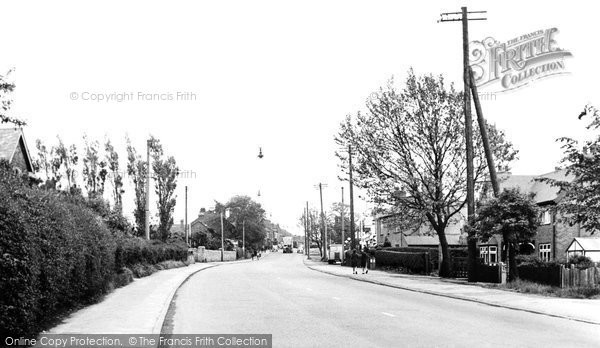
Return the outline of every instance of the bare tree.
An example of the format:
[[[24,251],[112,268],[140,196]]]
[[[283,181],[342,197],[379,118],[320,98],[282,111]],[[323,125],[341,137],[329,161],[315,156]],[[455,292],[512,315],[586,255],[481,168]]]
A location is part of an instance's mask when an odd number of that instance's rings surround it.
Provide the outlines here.
[[[455,91],[452,85],[446,89],[443,78],[429,75],[416,77],[411,69],[403,90],[397,91],[391,81],[367,102],[367,113],[357,113],[355,117],[348,117],[342,125],[336,140],[339,145],[347,148],[349,144],[356,152],[353,165],[357,185],[365,189],[375,201],[402,215],[408,222],[427,221],[438,236],[443,254],[441,276],[450,275],[449,253],[445,230],[449,223],[458,218],[466,202],[466,154],[464,136],[464,121],[462,107],[462,93]],[[496,163],[504,169],[517,153],[505,138],[504,134],[492,125],[487,124]],[[487,164],[484,155],[480,136],[474,136],[475,150],[475,179],[479,189],[486,180]],[[347,154],[341,151],[337,154],[341,161],[343,168],[347,170]],[[401,190],[406,194],[398,194]]]

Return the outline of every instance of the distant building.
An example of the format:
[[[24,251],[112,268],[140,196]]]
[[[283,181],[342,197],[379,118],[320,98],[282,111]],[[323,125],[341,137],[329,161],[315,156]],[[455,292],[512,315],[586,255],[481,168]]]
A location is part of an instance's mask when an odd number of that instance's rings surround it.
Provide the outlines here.
[[[424,246],[431,247],[439,245],[439,239],[429,222],[424,221],[421,225],[410,228],[403,227],[402,220],[403,217],[399,214],[384,214],[382,215],[375,215],[374,220],[375,234],[377,245],[383,245],[387,239],[390,243],[392,247]],[[463,214],[459,213],[459,217],[450,222],[445,230],[448,245],[462,245],[461,235],[464,224]]]
[[[6,129],[0,129],[0,159],[7,160],[14,170],[20,174],[28,174],[33,177],[33,163],[28,150],[23,133],[21,129],[8,128]]]

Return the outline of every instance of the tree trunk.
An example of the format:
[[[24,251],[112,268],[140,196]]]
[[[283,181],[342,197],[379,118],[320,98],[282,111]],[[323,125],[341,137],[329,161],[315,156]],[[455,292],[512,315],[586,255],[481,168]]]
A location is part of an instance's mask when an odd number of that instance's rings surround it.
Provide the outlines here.
[[[442,260],[440,270],[440,277],[450,277],[450,257],[447,239],[445,235],[445,229],[442,228],[441,230],[436,230],[439,240],[442,251]]]
[[[477,277],[476,275],[478,258],[477,241],[475,237],[473,232],[469,232],[468,235],[467,245],[468,251],[468,282],[477,282]]]

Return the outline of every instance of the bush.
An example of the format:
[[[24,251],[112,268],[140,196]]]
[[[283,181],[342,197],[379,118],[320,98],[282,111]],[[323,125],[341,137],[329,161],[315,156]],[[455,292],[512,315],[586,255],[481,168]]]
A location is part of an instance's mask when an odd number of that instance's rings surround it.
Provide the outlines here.
[[[376,263],[377,267],[389,268],[403,271],[405,270],[411,273],[425,273],[427,269],[426,260],[426,253],[419,253],[399,252],[393,251],[379,250],[375,252]]]
[[[581,269],[585,269],[596,266],[595,265],[595,264],[589,257],[581,255],[577,255],[572,257],[568,259],[568,265],[574,264],[576,268]]]
[[[56,317],[80,304],[87,304],[97,299],[109,290],[115,267],[114,260],[116,246],[112,235],[98,216],[88,208],[73,202],[66,194],[54,191],[46,191],[27,186],[21,179],[11,175],[11,170],[0,169],[0,263],[0,336],[10,335],[15,336],[35,334],[46,324]]]
[[[167,260],[186,261],[187,259],[188,248],[185,244],[180,242],[170,243],[166,243],[156,240],[148,240],[136,237],[121,237],[115,252],[116,258],[115,262],[117,268],[127,267],[139,264],[156,264]]]
[[[439,266],[439,252],[438,248],[416,247],[390,247],[388,248],[382,248],[381,250],[401,252],[418,253],[428,253],[430,262],[429,270],[437,270]]]
[[[498,265],[489,265],[478,263],[476,267],[476,275],[475,277],[477,282],[500,283],[500,279],[499,274]]]
[[[113,288],[127,284],[135,272],[127,267],[139,263],[153,264],[169,260],[185,261],[187,257],[187,246],[180,244],[169,244],[120,236],[118,231],[110,232],[106,221],[95,211],[102,205],[94,205],[92,210],[84,198],[62,192],[31,187],[0,162],[0,337],[34,336],[63,314],[81,305],[92,303]],[[147,268],[136,269],[138,275],[151,271]]]
[[[522,264],[517,266],[518,276],[519,279],[526,280],[542,284],[554,286],[560,286],[561,282],[561,275],[560,270],[562,266],[557,263],[547,263],[540,262],[536,263]]]

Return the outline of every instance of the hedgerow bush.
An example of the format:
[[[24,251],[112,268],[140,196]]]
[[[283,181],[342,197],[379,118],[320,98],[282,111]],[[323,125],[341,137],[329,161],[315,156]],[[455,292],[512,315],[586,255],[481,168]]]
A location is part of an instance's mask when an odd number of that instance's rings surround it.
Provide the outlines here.
[[[424,253],[394,252],[394,251],[379,250],[375,252],[376,264],[378,268],[380,267],[401,270],[405,270],[411,273],[426,273],[426,254]]]
[[[185,261],[187,257],[187,247],[180,243],[169,244],[123,236],[118,229],[109,228],[107,219],[102,216],[81,197],[53,190],[42,189],[32,186],[12,172],[5,162],[0,161],[0,337],[33,336],[50,324],[58,317],[72,309],[95,301],[116,286],[124,285],[131,281],[133,272],[125,266],[137,264],[154,264],[170,260]]]
[[[430,265],[429,269],[434,270],[438,268],[439,264],[439,251],[437,248],[415,247],[389,247],[387,248],[383,248],[382,250],[402,252],[417,253],[428,253],[429,257]]]
[[[134,237],[121,237],[116,248],[115,255],[115,263],[117,268],[132,266],[138,264],[148,264],[153,265],[168,260],[183,261],[187,261],[187,253],[188,249],[185,243],[179,242],[167,244],[157,240],[150,240]]]
[[[79,304],[84,304],[95,300],[107,291],[114,272],[114,254],[116,246],[113,236],[100,219],[89,208],[75,204],[60,192],[41,190],[27,185],[4,166],[0,171],[0,262],[0,335],[27,335],[38,331],[41,325]]]

